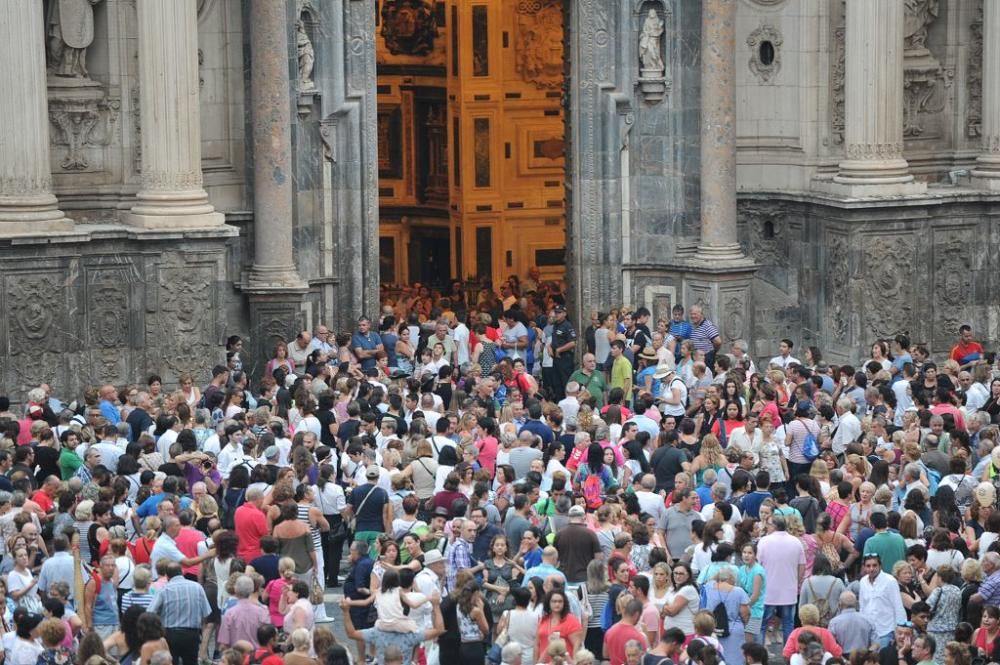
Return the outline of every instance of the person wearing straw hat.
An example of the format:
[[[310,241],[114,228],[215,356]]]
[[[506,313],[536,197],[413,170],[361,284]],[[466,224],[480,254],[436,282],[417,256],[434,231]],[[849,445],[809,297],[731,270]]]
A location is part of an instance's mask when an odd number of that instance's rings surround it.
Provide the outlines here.
[[[635,388],[636,392],[650,392],[655,398],[659,395],[661,387],[657,381],[653,381],[657,365],[657,355],[652,346],[646,346],[638,356],[639,366],[635,379]]]
[[[663,387],[657,399],[662,413],[666,416],[683,417],[687,406],[688,392],[686,383],[677,375],[673,361],[668,360],[657,365],[653,378],[661,383]]]

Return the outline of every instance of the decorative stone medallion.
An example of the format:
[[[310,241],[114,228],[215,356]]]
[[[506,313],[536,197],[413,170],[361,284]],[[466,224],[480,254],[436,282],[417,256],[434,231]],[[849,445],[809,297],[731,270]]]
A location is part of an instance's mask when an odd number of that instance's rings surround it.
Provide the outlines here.
[[[381,11],[382,25],[381,34],[385,41],[386,46],[393,55],[427,55],[433,48],[437,33],[437,23],[433,3],[429,0],[385,0]]]

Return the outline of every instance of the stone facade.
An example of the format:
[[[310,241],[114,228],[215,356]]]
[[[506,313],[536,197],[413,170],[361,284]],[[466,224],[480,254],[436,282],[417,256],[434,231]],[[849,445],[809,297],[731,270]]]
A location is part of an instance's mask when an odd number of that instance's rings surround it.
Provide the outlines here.
[[[903,330],[942,353],[960,321],[969,321],[988,339],[1000,335],[995,299],[998,252],[1000,92],[1000,0],[574,0],[565,2],[567,162],[566,166],[567,285],[578,323],[594,308],[646,304],[661,316],[671,304],[702,302],[727,339],[749,337],[764,357],[780,335],[818,345],[832,357],[850,360],[873,339]],[[92,377],[121,383],[160,371],[170,384],[179,374],[219,359],[226,334],[246,334],[257,362],[277,339],[321,320],[336,329],[349,329],[358,313],[375,311],[378,299],[378,175],[374,7],[371,0],[290,0],[275,14],[273,0],[153,0],[50,1],[5,4],[0,43],[10,65],[0,71],[4,91],[5,140],[0,140],[0,297],[8,314],[0,333],[0,376],[13,395],[45,379],[76,390]],[[873,20],[900,36],[881,48],[898,54],[870,73],[847,44]],[[860,97],[868,79],[883,87],[877,99],[892,101],[892,137],[857,122],[872,99]],[[718,177],[728,166],[702,172],[703,159],[728,165],[735,153],[736,179]],[[871,143],[876,158],[860,165],[851,156]],[[720,214],[702,214],[706,182],[716,207]],[[734,109],[704,108],[705,99],[735,100]],[[166,121],[154,112],[160,104],[176,108],[184,112]],[[253,87],[262,66],[275,74]],[[187,30],[154,30],[167,23]]]

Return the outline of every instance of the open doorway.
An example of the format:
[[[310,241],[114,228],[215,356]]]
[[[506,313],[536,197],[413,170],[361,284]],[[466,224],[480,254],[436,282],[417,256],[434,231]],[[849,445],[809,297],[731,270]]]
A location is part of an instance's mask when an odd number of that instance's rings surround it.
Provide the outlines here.
[[[565,279],[566,216],[565,193],[566,122],[563,101],[565,78],[565,0],[376,0],[376,20],[381,280],[388,290],[417,283],[434,288],[458,279],[470,291],[483,284],[495,285],[512,275],[525,276],[537,266],[542,280]]]

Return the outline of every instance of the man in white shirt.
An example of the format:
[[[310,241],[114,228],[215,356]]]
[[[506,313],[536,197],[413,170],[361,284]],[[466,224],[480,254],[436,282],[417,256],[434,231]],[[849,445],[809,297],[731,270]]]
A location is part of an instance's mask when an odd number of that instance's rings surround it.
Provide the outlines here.
[[[744,452],[752,454],[754,466],[759,465],[759,456],[763,440],[762,432],[757,427],[759,418],[755,415],[747,415],[744,426],[734,429],[729,435],[728,447]]]
[[[509,309],[503,315],[506,326],[502,333],[501,346],[510,358],[521,358],[525,357],[528,340],[528,333],[526,328],[515,316],[515,312]]]
[[[580,386],[578,382],[574,381],[569,381],[566,386],[566,397],[557,404],[563,414],[564,422],[571,419],[576,420],[580,408],[580,404],[577,397],[580,390]]]
[[[310,355],[314,348],[312,334],[308,331],[301,331],[292,343],[287,346],[289,360],[293,362],[297,371],[303,371]]]
[[[425,422],[431,430],[435,430],[437,423],[441,416],[435,409],[434,395],[431,393],[425,393],[421,396],[420,405],[420,411],[423,413]]]
[[[791,352],[795,344],[791,340],[786,338],[781,340],[779,345],[780,355],[776,356],[770,360],[769,365],[778,367],[782,369],[787,369],[789,365],[796,364],[801,365],[802,363],[797,359],[791,356]]]
[[[238,424],[231,424],[226,427],[227,442],[217,454],[217,466],[223,479],[228,479],[233,468],[244,462],[249,462],[251,466],[255,466],[255,460],[252,454],[253,450],[253,444],[249,445],[250,451],[244,450],[244,435],[241,428]]]
[[[859,600],[861,614],[867,618],[875,628],[881,647],[888,646],[893,636],[894,630],[898,623],[907,621],[905,609],[902,602],[898,583],[892,575],[882,571],[880,557],[875,553],[865,555],[863,559],[863,570],[864,574],[859,583]]]
[[[838,422],[832,440],[832,449],[835,454],[842,455],[849,444],[858,440],[862,433],[862,426],[860,421],[854,413],[856,406],[853,399],[848,396],[841,396],[835,406],[838,417]]]
[[[662,533],[666,509],[663,497],[655,491],[656,485],[655,475],[648,473],[643,475],[640,480],[641,489],[635,492],[640,508],[640,512],[648,514],[656,518],[657,529]]]
[[[666,363],[659,364],[654,375],[654,380],[663,381],[664,387],[658,399],[660,411],[665,415],[679,418],[683,417],[687,408],[688,394],[688,389],[684,380],[677,375],[672,361],[668,359]]]
[[[748,350],[748,343],[742,339],[737,339],[732,344],[731,351],[734,361],[734,367],[738,367],[744,360],[750,361],[747,370],[748,375],[758,372],[756,366],[752,359],[747,352]]]
[[[462,322],[456,318],[452,330],[452,335],[455,346],[456,358],[457,366],[461,367],[464,364],[470,362],[470,332],[467,326]]]

